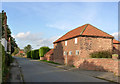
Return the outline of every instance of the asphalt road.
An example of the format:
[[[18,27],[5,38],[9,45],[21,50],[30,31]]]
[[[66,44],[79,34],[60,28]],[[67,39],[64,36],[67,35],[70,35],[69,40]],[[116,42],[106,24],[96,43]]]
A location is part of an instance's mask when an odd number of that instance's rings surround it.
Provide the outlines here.
[[[24,76],[24,81],[27,82],[107,82],[107,81],[95,78],[84,74],[80,74],[76,72],[69,71],[55,67],[54,67],[42,62],[28,59],[24,58],[14,57],[16,58],[18,62],[21,67],[23,76]]]

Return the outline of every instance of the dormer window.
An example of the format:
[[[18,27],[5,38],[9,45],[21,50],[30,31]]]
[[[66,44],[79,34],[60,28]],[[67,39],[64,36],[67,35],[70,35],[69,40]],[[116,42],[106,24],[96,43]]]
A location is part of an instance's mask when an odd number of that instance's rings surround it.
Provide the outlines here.
[[[75,44],[77,44],[77,38],[75,38]]]
[[[65,46],[67,46],[67,41],[65,41]]]

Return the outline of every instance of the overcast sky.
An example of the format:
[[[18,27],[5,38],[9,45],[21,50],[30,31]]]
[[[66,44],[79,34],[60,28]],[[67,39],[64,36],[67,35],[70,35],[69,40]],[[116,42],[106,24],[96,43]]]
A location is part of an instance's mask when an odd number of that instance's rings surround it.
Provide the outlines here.
[[[42,46],[49,46],[51,49],[53,46],[53,41],[57,40],[58,38],[66,33],[71,30],[79,26],[81,26],[88,23],[104,31],[117,37],[118,31],[118,3],[116,2],[4,2],[3,4],[2,2],[2,7],[7,13],[8,20],[8,24],[12,32],[12,34],[15,38],[19,47],[22,48],[28,44],[31,44],[34,49],[40,48]]]

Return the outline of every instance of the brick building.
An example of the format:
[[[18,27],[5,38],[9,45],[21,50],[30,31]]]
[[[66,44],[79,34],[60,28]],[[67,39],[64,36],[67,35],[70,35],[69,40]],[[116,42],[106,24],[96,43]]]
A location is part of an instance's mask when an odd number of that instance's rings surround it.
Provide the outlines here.
[[[119,54],[120,56],[120,42],[114,39],[113,40],[113,53],[115,54]]]
[[[24,56],[25,54],[24,50],[22,49],[20,49],[18,53],[17,52],[16,56]]]
[[[53,55],[54,49],[52,49],[48,51],[44,56],[44,60],[51,61],[53,60]]]
[[[86,58],[90,58],[90,55],[89,54],[96,51],[102,51],[107,50],[112,52],[113,48],[113,39],[114,37],[104,32],[89,24],[86,24],[82,26],[72,30],[67,33],[54,42],[53,41],[54,45],[53,60],[55,62],[57,62],[63,64],[67,64],[71,65],[78,60],[78,61],[83,58],[83,59]]]

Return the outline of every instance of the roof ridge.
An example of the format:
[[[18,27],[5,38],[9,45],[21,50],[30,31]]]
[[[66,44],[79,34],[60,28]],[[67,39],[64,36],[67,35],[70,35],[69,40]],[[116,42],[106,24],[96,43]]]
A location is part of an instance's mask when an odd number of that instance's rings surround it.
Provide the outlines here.
[[[86,24],[86,25],[82,31],[81,31],[80,35],[82,35],[86,28],[87,28],[88,24]]]

